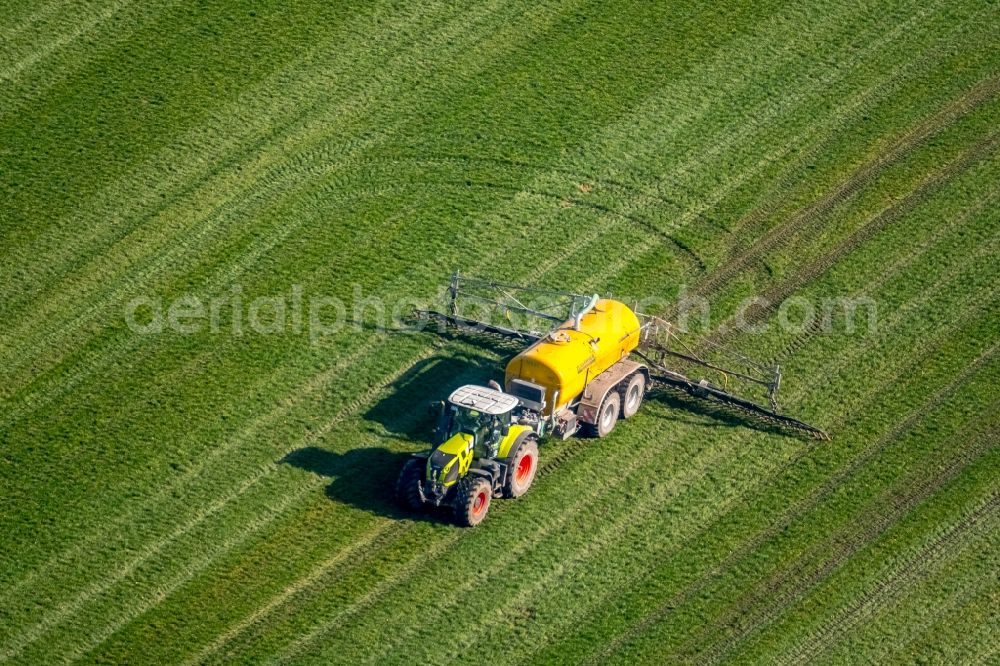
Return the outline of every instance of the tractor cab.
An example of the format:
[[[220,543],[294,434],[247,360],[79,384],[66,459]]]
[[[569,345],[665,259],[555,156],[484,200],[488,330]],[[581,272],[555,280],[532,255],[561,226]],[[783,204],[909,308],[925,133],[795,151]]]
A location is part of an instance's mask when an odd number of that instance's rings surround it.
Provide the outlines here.
[[[472,385],[467,385],[455,390],[449,397],[439,423],[438,435],[444,442],[461,433],[472,436],[476,457],[485,458],[496,458],[501,440],[509,433],[512,410],[520,404],[516,397],[491,388]]]

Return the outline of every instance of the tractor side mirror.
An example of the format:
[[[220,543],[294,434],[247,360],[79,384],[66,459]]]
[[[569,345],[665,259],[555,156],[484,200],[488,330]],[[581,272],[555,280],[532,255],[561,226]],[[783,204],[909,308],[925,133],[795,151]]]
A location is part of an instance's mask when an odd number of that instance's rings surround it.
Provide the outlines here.
[[[503,424],[500,431],[502,437],[506,437],[509,433],[510,428],[509,424]]]
[[[433,401],[428,404],[428,414],[432,416],[440,416],[441,413],[443,413],[445,405],[444,401]]]

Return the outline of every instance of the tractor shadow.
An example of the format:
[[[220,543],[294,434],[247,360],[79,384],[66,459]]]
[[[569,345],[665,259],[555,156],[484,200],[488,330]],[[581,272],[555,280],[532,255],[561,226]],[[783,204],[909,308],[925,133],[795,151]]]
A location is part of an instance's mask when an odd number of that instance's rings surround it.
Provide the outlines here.
[[[299,448],[277,461],[331,480],[324,491],[328,499],[383,517],[440,522],[448,517],[445,509],[411,513],[399,507],[395,500],[395,487],[400,471],[412,452],[430,448],[434,419],[427,408],[430,402],[446,399],[455,388],[468,383],[484,384],[491,379],[502,380],[502,365],[492,358],[459,353],[445,356],[435,356],[418,362],[385,388],[382,397],[362,415],[373,437],[379,439],[391,438],[401,443],[404,450],[396,451],[381,446],[361,447],[338,453],[314,446]]]
[[[421,513],[411,513],[401,508],[395,501],[395,486],[398,475],[409,454],[380,447],[369,447],[353,449],[340,454],[317,447],[305,447],[291,452],[278,462],[331,479],[325,490],[326,497],[334,502],[348,505],[377,516],[398,519],[422,520],[440,522],[445,515],[442,511],[429,511]]]

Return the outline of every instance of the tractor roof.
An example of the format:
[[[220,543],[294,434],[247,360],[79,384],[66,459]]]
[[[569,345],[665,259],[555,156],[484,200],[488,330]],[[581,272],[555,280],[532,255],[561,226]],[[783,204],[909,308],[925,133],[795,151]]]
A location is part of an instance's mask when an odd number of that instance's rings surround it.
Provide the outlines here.
[[[519,401],[515,396],[489,388],[475,385],[465,385],[455,390],[449,397],[449,402],[456,405],[473,409],[489,415],[498,415],[508,412],[518,405]]]

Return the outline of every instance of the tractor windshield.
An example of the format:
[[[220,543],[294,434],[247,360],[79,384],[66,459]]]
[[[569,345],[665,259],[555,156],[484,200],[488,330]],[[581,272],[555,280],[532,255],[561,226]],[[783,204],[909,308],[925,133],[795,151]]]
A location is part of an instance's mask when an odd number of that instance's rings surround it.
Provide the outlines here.
[[[458,407],[455,411],[452,421],[449,436],[453,435],[460,432],[464,432],[478,437],[485,432],[488,427],[490,421],[490,417],[478,411],[470,409]]]

